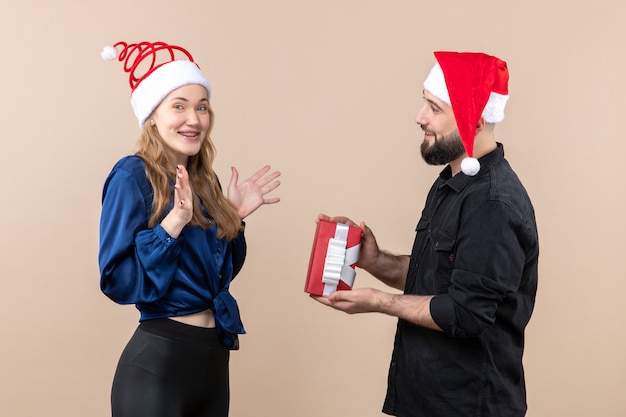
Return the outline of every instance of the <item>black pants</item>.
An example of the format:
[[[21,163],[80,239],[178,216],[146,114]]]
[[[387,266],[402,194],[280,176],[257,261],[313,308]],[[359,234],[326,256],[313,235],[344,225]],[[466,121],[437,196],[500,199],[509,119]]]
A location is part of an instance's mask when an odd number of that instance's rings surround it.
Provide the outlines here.
[[[122,354],[114,378],[111,397],[113,417],[224,417],[228,416],[229,400],[229,373],[228,364],[230,351],[219,342],[215,329],[208,329],[184,324],[168,319],[158,319],[141,322]]]

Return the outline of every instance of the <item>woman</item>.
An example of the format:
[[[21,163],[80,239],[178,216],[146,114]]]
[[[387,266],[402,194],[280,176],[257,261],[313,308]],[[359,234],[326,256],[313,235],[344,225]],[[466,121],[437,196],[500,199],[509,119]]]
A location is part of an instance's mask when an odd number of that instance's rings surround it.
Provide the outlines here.
[[[119,59],[130,76],[131,104],[142,130],[137,154],[123,158],[115,165],[104,184],[100,234],[99,259],[102,291],[116,303],[135,304],[140,312],[140,324],[121,355],[112,386],[112,415],[116,417],[165,416],[227,416],[229,405],[229,350],[238,348],[238,334],[244,333],[236,302],[229,292],[229,284],[242,267],[246,253],[243,219],[262,205],[277,203],[279,198],[264,198],[266,194],[279,186],[278,173],[266,166],[239,185],[237,169],[233,168],[226,198],[212,166],[216,151],[209,136],[213,123],[213,113],[210,107],[210,85],[188,52],[181,47],[160,43],[119,44],[102,50],[103,59]],[[184,59],[174,58],[183,53]]]

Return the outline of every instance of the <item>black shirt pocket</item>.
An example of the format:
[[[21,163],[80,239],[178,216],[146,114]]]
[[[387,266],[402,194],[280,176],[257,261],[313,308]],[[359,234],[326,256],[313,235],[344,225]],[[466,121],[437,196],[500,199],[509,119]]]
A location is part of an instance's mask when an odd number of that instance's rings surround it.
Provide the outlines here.
[[[455,247],[456,239],[438,228],[432,228],[430,231],[430,239],[435,269],[433,276],[434,278],[433,286],[436,294],[446,293],[451,281],[452,272],[454,268],[455,260]]]

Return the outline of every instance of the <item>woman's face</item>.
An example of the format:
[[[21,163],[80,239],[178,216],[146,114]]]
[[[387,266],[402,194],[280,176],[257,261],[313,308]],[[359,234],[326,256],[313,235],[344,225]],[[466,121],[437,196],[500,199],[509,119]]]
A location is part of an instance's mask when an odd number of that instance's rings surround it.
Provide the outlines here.
[[[180,87],[168,94],[155,110],[149,123],[157,129],[175,162],[186,166],[189,157],[197,154],[200,150],[202,144],[206,137],[210,123],[208,92],[203,86],[196,84],[191,84]]]

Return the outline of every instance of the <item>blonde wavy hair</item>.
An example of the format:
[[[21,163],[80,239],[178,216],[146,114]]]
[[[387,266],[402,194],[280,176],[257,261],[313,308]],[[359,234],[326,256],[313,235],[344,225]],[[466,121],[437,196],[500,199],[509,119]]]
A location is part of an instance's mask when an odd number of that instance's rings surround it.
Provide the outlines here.
[[[209,106],[210,123],[199,153],[189,158],[187,167],[191,189],[194,191],[193,216],[189,224],[207,229],[213,225],[213,220],[217,225],[217,238],[234,239],[242,228],[242,224],[236,210],[225,196],[220,186],[217,176],[212,168],[216,150],[210,138],[214,117],[213,110]],[[155,127],[145,123],[138,142],[138,150],[136,154],[144,161],[146,168],[146,175],[152,186],[154,193],[151,216],[149,220],[149,227],[154,227],[164,218],[171,201],[173,190],[172,184],[175,180],[175,164],[170,157],[163,139]],[[202,207],[208,212],[212,221],[203,214]]]

